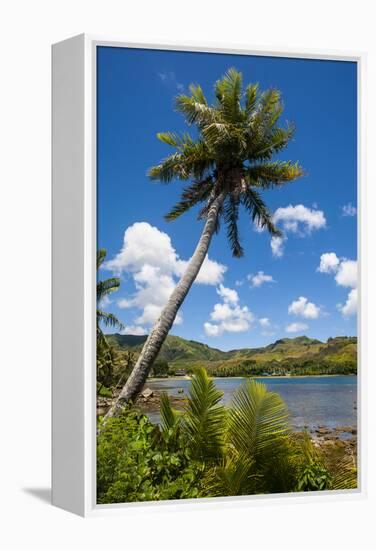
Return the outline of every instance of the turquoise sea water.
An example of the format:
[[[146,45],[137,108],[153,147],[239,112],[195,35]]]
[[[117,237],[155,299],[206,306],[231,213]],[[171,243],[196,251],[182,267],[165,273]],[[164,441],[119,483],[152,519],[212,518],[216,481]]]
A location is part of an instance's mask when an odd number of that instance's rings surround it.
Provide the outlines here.
[[[320,426],[332,428],[339,426],[351,426],[355,428],[357,424],[357,376],[312,376],[311,377],[257,378],[257,380],[265,383],[269,390],[279,393],[286,403],[290,411],[292,426],[296,429],[304,428],[312,430]],[[166,379],[147,382],[147,387],[165,391],[172,396],[182,396],[180,389],[184,390],[184,394],[188,394],[190,381],[185,379]],[[229,403],[234,393],[244,379],[236,378],[218,378],[214,380],[218,388],[224,392],[223,401]],[[159,413],[150,413],[151,420],[158,421]]]

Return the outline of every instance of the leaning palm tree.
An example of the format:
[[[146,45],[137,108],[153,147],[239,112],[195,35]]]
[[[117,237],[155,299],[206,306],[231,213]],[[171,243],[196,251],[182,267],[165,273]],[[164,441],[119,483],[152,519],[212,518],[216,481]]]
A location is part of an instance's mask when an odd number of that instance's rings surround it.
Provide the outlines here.
[[[281,236],[280,232],[274,224],[272,215],[260,195],[263,190],[279,187],[302,176],[302,169],[298,163],[273,159],[274,155],[283,150],[293,136],[294,125],[279,126],[278,122],[283,110],[279,91],[274,88],[259,94],[257,83],[242,88],[242,74],[232,68],[214,86],[215,100],[210,106],[200,85],[190,85],[190,95],[179,95],[176,99],[176,109],[185,116],[187,124],[196,126],[199,135],[194,139],[188,134],[160,133],[156,136],[163,142],[174,148],[175,152],[149,171],[150,178],[166,183],[176,180],[190,180],[190,184],[183,190],[181,199],[165,217],[169,220],[174,220],[196,205],[201,204],[197,219],[204,220],[204,226],[196,248],[185,272],[176,286],[147,339],[131,375],[119,396],[118,400],[110,410],[107,416],[112,416],[124,404],[134,399],[143,387],[152,365],[176,317],[178,311],[198,274],[207,254],[213,234],[218,231],[221,220],[225,225],[230,246],[234,257],[241,257],[243,253],[237,224],[240,206],[244,207],[255,224],[261,229],[265,229],[273,236]]]

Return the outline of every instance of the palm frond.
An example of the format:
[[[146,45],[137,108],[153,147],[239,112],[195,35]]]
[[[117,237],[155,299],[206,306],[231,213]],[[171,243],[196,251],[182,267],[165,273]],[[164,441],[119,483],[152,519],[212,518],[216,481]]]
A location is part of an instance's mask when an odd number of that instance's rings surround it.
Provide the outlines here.
[[[244,117],[242,112],[240,103],[242,88],[242,74],[234,68],[230,68],[222,79],[218,80],[215,85],[215,94],[218,101],[219,108],[222,113],[225,120],[230,123],[236,123],[242,121]]]
[[[160,399],[160,410],[162,430],[166,432],[173,430],[176,426],[179,420],[179,416],[178,412],[174,410],[171,406],[170,401],[166,392],[162,392]]]
[[[259,228],[266,228],[272,236],[277,236],[281,237],[282,233],[275,225],[273,221],[273,215],[268,209],[258,193],[253,189],[249,188],[241,195],[241,199],[245,207],[249,212],[251,216],[252,222],[256,224]]]
[[[280,186],[286,183],[293,181],[302,175],[303,171],[298,162],[294,163],[287,161],[274,161],[276,162],[257,164],[249,167],[246,172],[251,182],[252,181],[258,186],[264,189],[270,188],[274,186]]]
[[[234,257],[240,258],[244,255],[244,251],[240,243],[238,228],[239,206],[239,196],[230,195],[227,198],[223,207],[223,214],[224,220],[226,224],[227,230],[227,235],[230,245],[231,250]]]
[[[274,88],[270,88],[262,93],[260,99],[260,112],[265,119],[265,116],[273,117],[267,122],[274,123],[277,113],[281,114],[282,110],[282,106],[280,102],[281,96],[280,91]]]
[[[157,134],[157,138],[164,143],[170,145],[174,147],[179,147],[181,144],[181,138],[177,133],[171,132],[160,132],[158,133]]]
[[[114,314],[106,312],[102,310],[98,309],[97,312],[97,319],[99,322],[103,322],[103,324],[107,327],[116,327],[120,329],[120,330],[124,328],[123,324]]]
[[[254,493],[258,476],[254,469],[254,462],[249,455],[241,455],[232,453],[227,455],[219,464],[210,469],[204,478],[203,483],[205,489],[208,495],[213,496],[225,496],[249,495]]]
[[[201,140],[193,141],[188,135],[184,135],[179,142],[175,141],[178,152],[177,152],[164,159],[160,164],[149,169],[148,176],[153,180],[159,180],[164,183],[168,183],[175,179],[186,180],[191,177],[197,179],[202,179],[206,171],[213,167],[215,162],[206,142]],[[163,140],[172,144],[174,138],[165,133]]]
[[[220,113],[214,108],[210,106],[196,95],[189,96],[181,94],[176,97],[175,103],[176,109],[184,115],[188,124],[195,124],[200,128],[204,127],[207,125],[220,119]]]
[[[261,134],[259,134],[259,139],[255,139],[254,135],[250,138],[249,153],[249,160],[253,161],[256,160],[270,160],[274,154],[278,153],[285,148],[292,138],[295,132],[295,125],[289,123],[286,128],[278,127],[268,128],[263,128]]]
[[[223,393],[217,389],[213,381],[209,377],[205,369],[201,368],[196,370],[192,378],[187,404],[185,409],[184,422],[184,431],[186,432],[190,449],[193,457],[201,460],[212,461],[217,461],[221,458],[223,442],[224,429],[225,409],[220,403]]]
[[[258,90],[259,86],[258,83],[254,83],[256,84],[251,84],[246,87],[245,94],[245,112],[247,117],[250,117],[254,110],[256,106],[258,97]]]
[[[105,259],[107,251],[103,248],[97,250],[97,269],[101,268],[100,267],[103,263]]]
[[[334,471],[332,471],[332,480],[331,489],[335,490],[354,489],[358,488],[357,473],[357,469],[355,460],[352,455],[347,455],[337,462],[336,467]]]
[[[167,221],[171,221],[174,220],[183,214],[191,208],[197,204],[209,198],[210,195],[213,189],[213,186],[211,178],[208,178],[204,181],[195,182],[191,185],[182,191],[182,199],[164,216]]]
[[[153,180],[159,180],[164,183],[170,183],[174,178],[178,179],[185,180],[189,179],[189,173],[184,165],[184,159],[182,154],[177,152],[162,160],[160,164],[153,167],[149,169],[148,176]]]
[[[207,171],[209,171],[215,167],[215,159],[208,143],[203,140],[198,140],[196,141],[185,141],[184,145],[181,148],[185,170],[189,172],[192,178],[198,180],[204,178]]]
[[[211,148],[215,149],[222,144],[228,142],[231,136],[230,130],[231,130],[230,125],[225,122],[214,122],[209,124],[202,129],[202,133],[206,141],[210,144]]]
[[[193,99],[202,105],[207,105],[207,101],[203,91],[200,85],[190,84],[189,86],[189,90]]]
[[[116,291],[119,289],[120,285],[120,279],[116,277],[112,277],[114,278],[109,278],[105,280],[99,281],[97,283],[97,301],[100,302],[103,298],[111,293]]]
[[[287,408],[280,396],[276,393],[268,391],[265,385],[261,383],[247,380],[234,395],[228,418],[228,441],[236,449],[239,454],[247,454],[256,462],[269,451],[275,451],[276,447],[281,443],[289,432],[288,418],[289,416]]]

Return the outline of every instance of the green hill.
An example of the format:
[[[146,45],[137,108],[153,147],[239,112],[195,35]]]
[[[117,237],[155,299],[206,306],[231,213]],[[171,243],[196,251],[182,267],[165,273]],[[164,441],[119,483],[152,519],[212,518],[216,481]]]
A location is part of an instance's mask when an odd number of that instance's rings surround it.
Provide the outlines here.
[[[186,340],[178,336],[168,335],[163,345],[158,359],[163,359],[171,363],[182,360],[187,361],[195,361],[202,360],[207,361],[218,360],[226,357],[227,353],[217,349],[209,347],[205,344],[191,340]],[[106,335],[107,340],[116,347],[133,351],[139,353],[147,337],[146,335],[142,336],[126,335],[115,334],[111,335]]]
[[[262,348],[246,348],[227,351],[222,351],[199,342],[182,338],[177,336],[169,335],[163,345],[158,358],[168,362],[171,374],[189,372],[196,366],[203,366],[212,374],[216,376],[255,375],[268,374],[272,375],[299,374],[355,374],[357,369],[357,338],[344,336],[330,338],[325,342],[305,336],[280,339]],[[137,355],[141,350],[147,336],[143,336],[113,334],[107,336],[108,341],[120,352],[131,350]]]

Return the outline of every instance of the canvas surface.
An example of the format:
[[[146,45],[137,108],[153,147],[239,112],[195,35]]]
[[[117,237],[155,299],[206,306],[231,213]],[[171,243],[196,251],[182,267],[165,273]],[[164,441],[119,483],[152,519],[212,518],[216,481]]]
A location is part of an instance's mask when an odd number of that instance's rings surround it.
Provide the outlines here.
[[[97,287],[97,500],[99,504],[208,497],[350,489],[357,488],[357,69],[355,62],[149,50],[102,46],[97,51],[97,219],[98,270]]]

